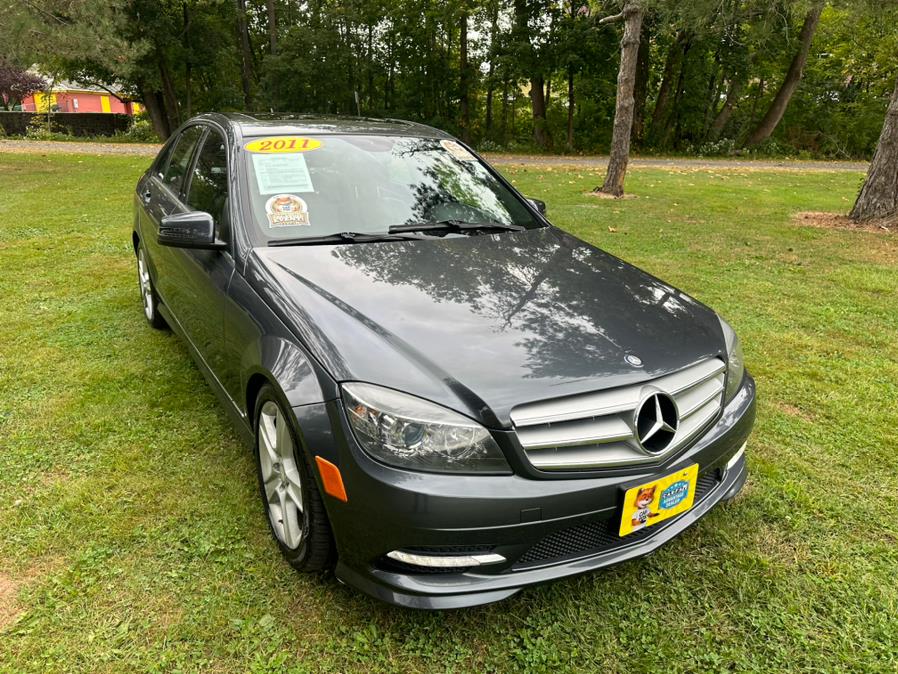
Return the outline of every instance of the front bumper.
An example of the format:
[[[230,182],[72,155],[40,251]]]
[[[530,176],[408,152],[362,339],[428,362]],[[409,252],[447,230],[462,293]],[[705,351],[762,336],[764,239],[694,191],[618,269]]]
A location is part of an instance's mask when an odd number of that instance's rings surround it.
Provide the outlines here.
[[[339,466],[349,499],[346,503],[324,497],[340,555],[335,575],[341,580],[387,602],[415,608],[441,609],[471,606],[496,601],[512,595],[523,587],[582,573],[650,553],[697,521],[721,500],[734,497],[744,484],[747,473],[744,455],[727,468],[727,463],[746,442],[755,418],[755,385],[747,373],[741,388],[714,425],[690,448],[660,465],[624,471],[597,471],[584,476],[540,479],[518,475],[491,476],[426,474],[390,468],[372,460],[354,443],[338,400],[326,405],[295,408],[306,447]],[[700,469],[696,502],[691,511],[622,539],[616,533],[623,487],[670,473],[679,466],[698,462]],[[506,558],[503,563],[437,574],[390,563],[385,554],[400,549],[435,551],[488,551]]]

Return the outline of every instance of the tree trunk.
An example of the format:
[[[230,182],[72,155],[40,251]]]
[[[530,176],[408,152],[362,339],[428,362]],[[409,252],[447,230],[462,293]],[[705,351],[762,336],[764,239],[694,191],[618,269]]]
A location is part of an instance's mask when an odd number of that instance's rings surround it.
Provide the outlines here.
[[[543,149],[549,149],[552,144],[551,135],[547,125],[546,114],[546,102],[544,86],[544,78],[541,75],[530,78],[530,94],[533,124],[533,139],[537,146]]]
[[[504,146],[507,143],[508,137],[508,112],[509,78],[506,70],[503,79],[502,97],[501,108],[501,141]]]
[[[172,127],[171,129],[161,96],[159,92],[151,89],[142,83],[139,88],[141,95],[141,99],[147,111],[156,134],[164,141],[171,135]]]
[[[665,63],[663,74],[651,120],[651,130],[653,137],[661,131],[661,126],[667,119],[670,106],[670,96],[674,81],[679,75],[680,64],[683,58],[688,40],[684,31],[679,31],[675,43],[669,48]]]
[[[680,69],[674,96],[671,107],[671,115],[666,124],[661,144],[665,147],[671,146],[671,136],[673,139],[673,146],[678,147],[681,136],[681,104],[683,95],[685,92],[685,77],[687,70],[687,57],[692,45],[691,38],[683,44],[682,58],[680,62]]]
[[[741,75],[733,78],[730,82],[725,103],[715,117],[710,127],[709,136],[712,140],[717,140],[720,136],[731,117],[744,86],[744,81]]]
[[[246,15],[246,0],[236,0],[237,6],[237,20],[238,38],[241,54],[241,81],[244,98],[244,106],[247,111],[252,110],[252,85],[253,79],[252,54]]]
[[[621,42],[621,53],[617,85],[616,106],[608,171],[604,183],[598,191],[618,197],[623,196],[624,186],[629,156],[634,107],[634,94],[641,29],[644,11],[637,1],[629,0],[623,10],[624,30]]]
[[[368,21],[366,29],[367,34],[366,51],[367,96],[368,107],[373,109],[375,107],[374,100],[374,58],[373,35],[374,26],[370,19]]]
[[[573,67],[568,66],[568,102],[567,125],[567,147],[568,151],[573,151],[574,147],[574,124],[575,98],[574,75]]]
[[[169,69],[166,61],[160,49],[157,48],[157,56],[160,76],[162,87],[162,99],[164,103],[163,109],[166,114],[170,130],[173,131],[181,125],[180,109],[179,102],[175,93],[174,87]]]
[[[460,28],[459,61],[459,79],[460,99],[459,103],[460,111],[460,124],[462,132],[462,140],[469,143],[471,138],[470,129],[469,75],[468,68],[468,15],[465,9],[461,15],[459,24]]]
[[[268,21],[268,28],[270,52],[271,55],[275,55],[277,50],[277,21],[275,0],[266,0],[267,15]]]
[[[537,4],[527,0],[513,0],[513,15],[512,38],[520,48],[518,69],[528,76],[530,87],[529,97],[531,104],[533,142],[543,150],[551,147],[552,141],[546,120],[546,112],[547,106],[543,66],[535,47],[534,36],[529,25],[530,19],[539,8]],[[514,122],[515,104],[512,108],[512,133],[514,133]]]
[[[183,22],[182,45],[185,55],[185,103],[184,107],[185,115],[185,119],[191,118],[192,104],[192,62],[191,39],[191,25],[189,8],[186,2],[183,5]]]
[[[894,225],[898,216],[898,81],[886,113],[885,120],[875,153],[864,184],[850,215],[852,219],[862,222],[874,220],[889,220],[888,225]]]
[[[636,79],[634,87],[634,104],[633,127],[631,136],[633,141],[639,143],[643,140],[645,129],[645,111],[650,73],[650,37],[648,28],[642,28],[637,60],[637,66]]]
[[[721,58],[719,46],[715,53],[712,70],[708,82],[708,92],[706,100],[702,130],[703,136],[706,136],[709,127],[720,96],[720,88],[722,85],[724,75],[721,71]]]
[[[799,85],[824,4],[821,0],[811,8],[805,18],[801,31],[799,41],[799,48],[792,60],[784,80],[764,117],[746,141],[747,145],[751,146],[760,144],[769,138],[775,130],[782,118],[794,93]]]
[[[499,4],[498,0],[490,3],[490,26],[489,35],[488,68],[486,79],[487,88],[485,106],[485,136],[490,139],[493,125],[493,107],[495,84],[494,79],[498,28]]]

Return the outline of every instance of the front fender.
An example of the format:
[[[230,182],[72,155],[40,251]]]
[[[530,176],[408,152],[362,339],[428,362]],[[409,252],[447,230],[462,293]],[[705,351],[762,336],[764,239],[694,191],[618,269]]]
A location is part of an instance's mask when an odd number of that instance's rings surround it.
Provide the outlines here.
[[[309,356],[298,346],[280,337],[272,336],[264,336],[256,343],[248,347],[242,355],[243,389],[249,393],[251,389],[250,384],[255,377],[263,377],[278,386],[286,398],[287,403],[292,407],[323,402],[334,396],[327,394],[322,386],[319,370]],[[249,416],[254,411],[248,407],[252,404],[248,399],[245,403]]]

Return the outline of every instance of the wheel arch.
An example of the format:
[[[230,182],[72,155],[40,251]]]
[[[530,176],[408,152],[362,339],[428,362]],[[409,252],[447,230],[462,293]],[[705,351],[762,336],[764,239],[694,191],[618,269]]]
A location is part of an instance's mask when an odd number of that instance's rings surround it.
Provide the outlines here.
[[[258,397],[263,387],[267,384],[271,385],[277,389],[277,384],[271,380],[270,375],[259,372],[254,372],[248,379],[245,389],[245,401],[247,417],[251,425],[255,425],[255,413]]]
[[[244,392],[244,401],[247,418],[253,417],[259,392],[265,384],[271,384],[280,394],[287,405],[292,408],[303,405],[323,402],[328,399],[319,381],[318,368],[299,346],[281,337],[268,335],[263,337],[252,347],[247,349],[243,356],[245,377]]]

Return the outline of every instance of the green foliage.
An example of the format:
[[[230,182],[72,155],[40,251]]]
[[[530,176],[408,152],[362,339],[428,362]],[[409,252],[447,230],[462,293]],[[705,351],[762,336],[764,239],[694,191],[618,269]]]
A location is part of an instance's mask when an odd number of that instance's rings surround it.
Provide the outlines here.
[[[25,137],[30,140],[50,141],[55,140],[66,140],[72,136],[68,133],[52,128],[49,118],[45,115],[41,114],[33,117],[26,128]]]
[[[146,143],[158,143],[160,140],[151,123],[145,116],[142,115],[135,118],[127,131],[116,135],[118,140],[125,142]]]
[[[239,5],[245,0],[116,0],[106,3],[37,0],[0,7],[0,43],[15,43],[8,57],[15,62],[39,63],[48,73],[91,81],[116,81],[149,106],[157,132],[163,136],[196,112],[250,110],[390,116],[420,121],[503,147],[544,151],[548,147],[534,147],[534,127],[545,128],[557,149],[594,153],[607,150],[614,115],[620,26],[597,24],[600,18],[618,11],[621,2],[525,0],[390,0],[318,0],[309,3],[273,2],[276,23],[274,51],[267,2],[246,0],[247,51],[242,47]],[[712,152],[722,138],[740,147],[770,105],[796,49],[800,27],[811,0],[645,0],[647,48],[645,95],[635,103],[645,118],[645,131],[634,138],[636,150],[656,153],[705,148]],[[898,68],[898,11],[894,3],[832,1],[821,19],[803,80],[773,138],[784,153],[834,157],[868,157],[872,152]],[[529,93],[532,83],[541,81],[547,98],[546,118],[534,120]],[[468,74],[463,83],[460,47],[462,18],[468,26]],[[574,85],[573,142],[567,149],[568,84]],[[731,90],[733,112],[720,130],[712,128]],[[470,123],[462,129],[461,99],[467,88]]]

